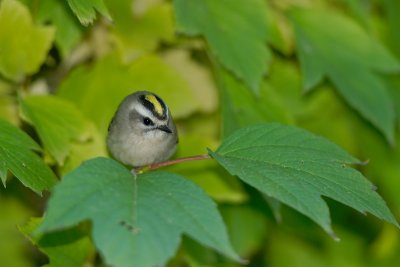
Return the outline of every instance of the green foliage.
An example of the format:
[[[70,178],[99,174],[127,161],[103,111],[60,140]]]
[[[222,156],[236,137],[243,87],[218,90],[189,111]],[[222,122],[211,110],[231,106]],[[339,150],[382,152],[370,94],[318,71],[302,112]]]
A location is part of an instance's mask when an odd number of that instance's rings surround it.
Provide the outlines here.
[[[78,109],[71,103],[53,96],[30,96],[25,98],[21,102],[21,108],[25,119],[34,126],[37,131],[44,146],[56,160],[58,164],[63,165],[66,158],[70,151],[72,141],[83,141],[88,138],[87,134],[82,132],[87,123]]]
[[[376,72],[392,73],[400,70],[400,63],[382,46],[366,34],[357,24],[346,18],[326,11],[318,10],[296,10],[291,13],[295,27],[296,37],[299,47],[299,55],[304,73],[304,87],[308,90],[320,83],[324,75],[328,76],[345,99],[366,118],[372,122],[385,135],[389,142],[394,143],[394,122],[395,124],[393,105],[385,85]],[[320,24],[323,19],[324,23]]]
[[[42,218],[31,218],[29,222],[25,225],[18,228],[24,235],[30,239],[32,243],[38,246],[44,254],[45,253],[49,258],[50,266],[65,267],[76,267],[83,266],[93,249],[89,237],[85,235],[86,231],[80,227],[75,227],[67,230],[51,233],[37,237],[31,235],[42,221]]]
[[[0,120],[0,177],[5,187],[6,183],[8,170],[19,179],[23,184],[39,194],[44,190],[50,189],[56,183],[56,178],[51,170],[36,153],[35,154],[32,150],[40,151],[40,147],[24,132],[7,122]]]
[[[266,7],[262,0],[251,0],[251,2],[244,0],[229,1],[197,0],[175,0],[174,5],[176,12],[178,30],[190,35],[203,35],[207,40],[212,51],[225,67],[230,70],[247,84],[251,88],[256,92],[258,92],[261,80],[267,69],[268,63],[271,57],[271,53],[264,44],[267,40],[267,30]]]
[[[55,26],[57,30],[55,31],[54,41],[56,45],[59,49],[61,53],[61,55],[65,57],[70,54],[71,50],[76,46],[82,37],[83,33],[83,28],[75,18],[72,12],[67,6],[67,1],[51,0],[42,0],[38,2],[37,20],[41,23],[50,23]]]
[[[397,222],[382,199],[374,190],[374,186],[359,173],[346,165],[358,163],[357,160],[335,145],[321,138],[297,128],[275,124],[248,127],[239,130],[227,138],[215,152],[211,152],[212,156],[232,174],[238,176],[243,180],[266,194],[292,207],[308,216],[320,225],[324,230],[333,235],[328,208],[321,196],[326,196],[341,202],[362,212],[368,212],[397,226]]]
[[[186,81],[173,69],[168,66],[159,58],[151,55],[143,57],[129,65],[122,64],[116,55],[110,55],[98,61],[96,65],[89,69],[86,67],[79,68],[72,72],[60,87],[58,95],[75,103],[76,105],[81,107],[82,112],[96,123],[101,132],[105,134],[109,123],[115,111],[122,99],[133,91],[144,90],[150,90],[161,96],[169,106],[173,112],[174,117],[178,117],[186,116],[194,112],[197,106],[195,98]],[[186,101],[179,101],[180,98],[186,99]],[[86,89],[81,91],[82,86]],[[91,97],[96,94],[96,98]]]
[[[82,24],[85,25],[92,23],[96,17],[96,11],[97,11],[102,15],[110,19],[111,19],[107,8],[103,0],[87,0],[83,1],[75,0],[68,0],[68,3],[72,10],[76,15]]]
[[[54,36],[55,29],[50,26],[38,26],[33,23],[32,18],[27,8],[16,0],[3,0],[0,4],[0,25],[2,25],[0,29],[0,74],[9,79],[17,81],[21,80],[24,76],[37,72],[40,66],[43,62],[51,46]]]
[[[117,266],[132,266],[132,258],[137,266],[150,266],[161,265],[172,256],[179,242],[180,235],[184,233],[204,244],[214,248],[234,259],[239,259],[230,246],[224,224],[214,204],[203,191],[197,188],[194,184],[175,174],[163,172],[153,172],[139,175],[135,177],[121,165],[110,159],[98,158],[87,162],[77,169],[65,176],[62,182],[57,185],[52,198],[49,203],[48,212],[43,222],[37,231],[41,232],[57,229],[75,224],[86,219],[91,219],[93,223],[93,238],[96,245],[100,250],[108,263]]]
[[[396,219],[400,213],[399,189],[400,127],[400,37],[398,29],[400,14],[399,1],[319,0],[312,1],[276,0],[89,0],[0,0],[0,178],[5,186],[0,188],[0,266],[151,266],[215,266],[236,267],[243,266],[242,257],[252,266],[396,266],[400,260],[400,233]],[[179,132],[179,144],[174,159],[210,152],[207,160],[186,162],[165,167],[166,172],[148,170],[135,176],[124,166],[109,158],[105,140],[109,123],[123,97],[137,90],[149,90],[159,95],[169,107]],[[333,243],[333,228],[342,241]],[[374,215],[382,220],[360,214],[352,209]],[[42,191],[53,189],[49,196],[42,197]]]

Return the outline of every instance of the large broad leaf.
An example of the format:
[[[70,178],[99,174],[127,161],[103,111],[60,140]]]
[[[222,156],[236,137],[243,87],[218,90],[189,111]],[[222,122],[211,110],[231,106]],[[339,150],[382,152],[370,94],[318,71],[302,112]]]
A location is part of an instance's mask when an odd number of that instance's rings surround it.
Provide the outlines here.
[[[18,81],[22,79],[27,74],[31,74],[35,73],[43,62],[51,46],[54,36],[54,28],[47,26],[36,26],[34,25],[28,9],[21,3],[15,0],[3,0],[0,4],[0,74],[4,75],[6,78]]]
[[[298,128],[273,123],[257,125],[238,130],[224,141],[216,151],[209,153],[232,174],[239,176],[242,180],[268,195],[290,206],[309,217],[321,226],[324,230],[333,235],[328,207],[322,197],[323,196],[331,198],[347,205],[361,212],[368,212],[397,226],[398,224],[383,200],[374,190],[374,186],[357,171],[347,165],[358,163],[356,159],[329,141]]]
[[[84,132],[87,130],[88,122],[77,108],[71,103],[63,99],[48,95],[46,96],[29,96],[24,98],[21,102],[21,106],[24,117],[35,127],[45,147],[56,160],[59,165],[63,165],[66,158],[70,152],[72,141],[86,141],[90,136],[88,132]]]
[[[7,172],[8,170],[20,180],[23,184],[39,194],[44,190],[50,189],[55,183],[57,179],[51,170],[33,150],[39,151],[40,147],[27,135],[18,128],[4,121],[0,120],[0,177],[5,187],[7,176]]]
[[[209,246],[232,258],[237,259],[235,252],[231,248],[223,221],[217,210],[216,206],[206,194],[191,182],[180,176],[164,172],[153,172],[139,175],[135,177],[123,166],[113,160],[104,158],[97,158],[86,162],[77,169],[66,175],[60,184],[56,186],[53,194],[49,202],[48,210],[43,222],[37,232],[48,231],[70,226],[87,219],[93,220],[93,240],[108,264],[121,267],[128,266],[157,266],[162,265],[175,253],[182,234],[187,234],[205,245]]]
[[[217,1],[213,0],[174,0],[178,30],[190,35],[203,35],[207,40],[212,51],[223,65],[246,83],[250,87],[257,92],[263,76],[266,72],[268,63],[271,57],[270,51],[266,48],[267,34],[266,4],[261,0],[221,0]]]
[[[383,133],[390,143],[394,143],[394,114],[393,105],[385,85],[376,72],[388,73],[400,70],[400,64],[389,53],[386,49],[370,37],[354,22],[338,14],[319,10],[299,10],[292,11],[291,16],[294,23],[300,61],[304,72],[304,83],[307,90],[320,83],[324,75],[328,76],[345,100]]]
[[[96,17],[96,11],[97,11],[102,15],[111,20],[108,10],[103,0],[87,0],[83,1],[77,0],[68,0],[68,3],[72,10],[78,18],[83,25],[87,25],[93,22]]]

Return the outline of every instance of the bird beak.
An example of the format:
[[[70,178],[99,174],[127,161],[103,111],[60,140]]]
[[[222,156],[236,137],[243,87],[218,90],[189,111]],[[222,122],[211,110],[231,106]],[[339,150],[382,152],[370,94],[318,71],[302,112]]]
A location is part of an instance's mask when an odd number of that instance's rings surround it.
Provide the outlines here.
[[[167,133],[172,133],[171,129],[166,125],[163,125],[156,128]]]

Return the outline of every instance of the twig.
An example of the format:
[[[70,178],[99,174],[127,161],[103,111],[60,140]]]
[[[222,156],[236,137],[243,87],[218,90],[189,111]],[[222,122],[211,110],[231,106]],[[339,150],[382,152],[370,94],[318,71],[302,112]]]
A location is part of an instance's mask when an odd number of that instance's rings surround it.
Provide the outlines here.
[[[158,169],[162,167],[163,167],[180,163],[188,161],[203,160],[212,158],[209,155],[206,154],[202,155],[198,155],[186,157],[179,158],[162,162],[157,163],[142,167],[133,168],[131,172],[134,173],[138,174],[147,171]]]

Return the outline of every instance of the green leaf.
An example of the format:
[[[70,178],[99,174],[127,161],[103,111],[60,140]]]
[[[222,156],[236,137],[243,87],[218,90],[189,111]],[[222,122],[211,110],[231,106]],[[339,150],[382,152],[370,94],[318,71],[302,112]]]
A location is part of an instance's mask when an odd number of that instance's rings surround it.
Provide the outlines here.
[[[221,68],[217,68],[217,76],[219,80],[219,86],[221,93],[223,124],[222,128],[224,136],[228,136],[234,131],[242,127],[257,123],[272,121],[277,121],[287,123],[292,123],[293,119],[278,99],[263,85],[259,96],[256,96],[249,91],[241,82],[228,72]]]
[[[0,119],[0,177],[5,187],[6,184],[7,176],[7,171],[10,170],[12,174],[16,176],[23,184],[39,194],[44,190],[48,190],[55,184],[57,180],[54,174],[51,170],[42,160],[38,155],[31,151],[32,150],[40,151],[40,148],[31,138],[18,128]]]
[[[184,164],[177,164],[170,166],[167,170],[171,172],[177,173],[191,180],[204,190],[206,193],[218,202],[241,203],[248,199],[240,181],[235,177],[233,177],[228,174],[213,160],[204,160],[202,161],[198,161],[188,162]],[[204,134],[198,133],[200,134],[184,135],[179,137],[179,145],[178,150],[175,156],[177,158],[206,153],[205,148],[217,144],[216,140],[206,138]],[[203,128],[205,123],[198,122]]]
[[[162,54],[163,61],[177,71],[188,83],[194,95],[197,102],[192,105],[196,108],[198,112],[211,113],[218,109],[218,97],[217,90],[214,79],[210,69],[205,65],[195,60],[193,60],[192,51],[185,49],[170,49]]]
[[[48,234],[38,237],[33,236],[32,234],[42,221],[42,218],[31,218],[27,224],[18,227],[21,233],[25,235],[33,244],[39,247],[39,249],[49,257],[49,265],[55,267],[82,267],[93,250],[90,239],[86,234],[87,230],[82,227],[76,227],[63,231]]]
[[[59,49],[63,57],[66,57],[71,51],[74,47],[79,42],[83,35],[83,27],[79,23],[79,22],[71,11],[68,7],[66,1],[54,0],[42,0],[38,2],[37,13],[37,20],[41,23],[50,23],[56,27],[55,38],[55,44]]]
[[[272,123],[252,126],[238,130],[225,140],[215,152],[210,151],[210,155],[214,158],[233,175],[239,176],[242,180],[268,195],[288,205],[309,217],[321,226],[326,232],[333,235],[328,207],[322,197],[328,197],[347,205],[361,212],[368,212],[397,226],[398,224],[382,198],[373,190],[374,186],[357,171],[347,165],[356,163],[359,161],[334,144],[324,139],[299,128]]]
[[[398,30],[398,25],[400,25],[400,2],[398,1],[388,0],[384,0],[383,3],[384,11],[386,12],[387,16],[388,34],[387,38],[389,39],[389,44],[393,52],[396,53],[397,57],[400,58],[400,34]]]
[[[13,84],[5,82],[1,80],[0,81],[0,118],[12,123],[12,124],[16,125],[19,123],[19,119],[17,105],[15,98],[14,93],[15,88]]]
[[[353,21],[336,13],[319,10],[304,10],[298,9],[291,12],[291,16],[294,24],[299,56],[304,74],[304,86],[308,90],[320,83],[324,75],[330,78],[336,88],[349,104],[383,133],[390,143],[394,143],[394,114],[393,105],[386,87],[377,72],[388,73],[398,72],[400,68],[399,62],[381,45],[370,37]]]
[[[32,214],[34,212],[28,208],[26,204],[18,197],[6,193],[0,192],[0,266],[15,267],[31,267],[35,266],[31,259],[27,256],[28,252],[32,249],[21,235],[16,228],[16,225],[24,223]]]
[[[83,1],[77,0],[68,0],[68,3],[70,7],[75,14],[83,25],[87,25],[93,22],[96,17],[96,11],[107,18],[107,19],[111,20],[108,10],[104,2],[104,0],[87,0]]]
[[[79,110],[71,103],[63,99],[53,96],[43,95],[41,96],[28,96],[21,100],[21,108],[25,119],[35,127],[44,146],[56,160],[59,165],[63,165],[66,158],[70,151],[72,141],[87,141],[89,137],[88,133],[84,131],[87,130],[87,122]]]
[[[124,167],[115,161],[107,158],[97,158],[86,162],[77,169],[67,174],[55,188],[48,205],[48,209],[43,222],[37,232],[49,231],[73,225],[88,218],[93,222],[93,240],[108,264],[121,267],[128,266],[152,266],[163,265],[174,253],[179,243],[181,234],[185,233],[205,245],[209,246],[234,259],[238,259],[229,242],[225,227],[215,205],[206,194],[192,183],[180,176],[171,173],[161,172],[152,172],[139,175],[135,177]]]
[[[97,125],[101,133],[105,136],[110,121],[121,101],[128,95],[136,91],[143,90],[151,91],[159,95],[168,105],[174,118],[185,117],[197,110],[198,106],[195,96],[188,84],[177,72],[162,61],[161,59],[154,55],[147,55],[140,58],[129,64],[123,64],[117,56],[113,54],[105,57],[99,60],[90,68],[83,66],[77,68],[64,80],[59,89],[58,95],[69,100],[79,106],[82,112]]]
[[[176,14],[177,26],[178,30],[189,35],[203,35],[208,42],[213,53],[223,65],[246,83],[253,91],[258,92],[259,87],[263,76],[267,71],[268,63],[271,58],[271,53],[266,46],[267,36],[267,31],[266,6],[263,0],[237,0],[233,1],[229,0],[174,0],[174,6]]]
[[[54,28],[49,26],[36,26],[33,22],[28,9],[18,1],[14,0],[3,0],[0,4],[0,74],[9,79],[16,81],[23,79],[25,75],[29,75],[37,72],[39,68],[45,59],[50,48],[54,37]]]
[[[225,221],[232,240],[232,243],[236,251],[243,257],[247,258],[256,253],[264,244],[267,231],[267,220],[262,214],[246,206],[224,206],[221,211]]]
[[[162,40],[168,42],[174,38],[174,23],[171,5],[167,3],[157,3],[150,7],[146,10],[141,12],[136,12],[132,7],[132,0],[115,1],[111,0],[106,2],[107,4],[113,14],[119,14],[115,16],[112,31],[114,40],[123,53],[126,60],[130,61],[143,53],[149,51],[154,51]]]

